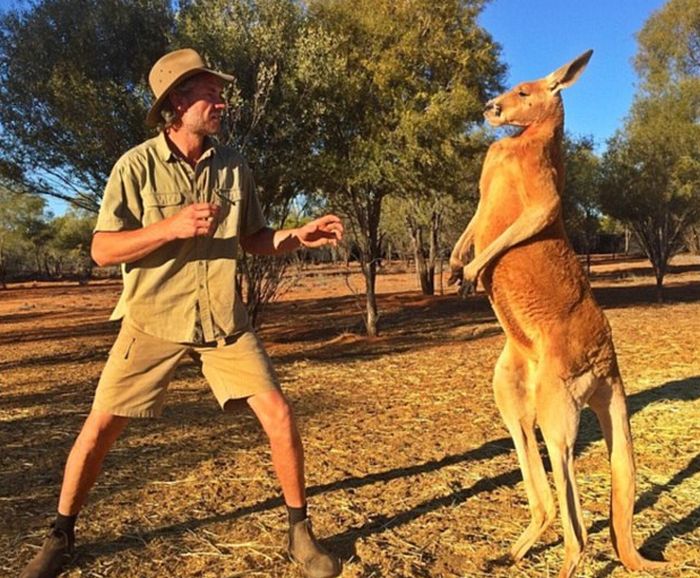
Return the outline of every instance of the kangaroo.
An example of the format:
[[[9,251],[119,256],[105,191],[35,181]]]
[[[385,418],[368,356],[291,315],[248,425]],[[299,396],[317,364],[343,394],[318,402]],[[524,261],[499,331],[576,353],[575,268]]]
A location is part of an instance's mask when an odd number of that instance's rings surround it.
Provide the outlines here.
[[[627,570],[661,568],[666,563],[647,560],[637,550],[632,539],[632,520],[635,496],[635,467],[625,394],[608,321],[593,297],[588,281],[566,235],[561,214],[561,195],[564,184],[562,145],[564,112],[560,91],[574,84],[585,68],[593,52],[588,51],[542,79],[524,83],[488,102],[483,116],[493,126],[511,125],[522,128],[519,134],[504,138],[490,145],[481,173],[479,206],[451,253],[452,281],[461,278],[466,282],[481,280],[507,338],[494,370],[493,387],[497,406],[514,441],[533,519],[509,552],[514,562],[521,559],[556,516],[556,508],[536,442],[535,426],[539,425],[550,457],[564,532],[565,558],[558,578],[573,577],[587,539],[574,472],[574,447],[582,408],[587,402],[600,422],[607,445],[612,475],[610,527],[614,548]],[[464,265],[473,244],[476,257]]]

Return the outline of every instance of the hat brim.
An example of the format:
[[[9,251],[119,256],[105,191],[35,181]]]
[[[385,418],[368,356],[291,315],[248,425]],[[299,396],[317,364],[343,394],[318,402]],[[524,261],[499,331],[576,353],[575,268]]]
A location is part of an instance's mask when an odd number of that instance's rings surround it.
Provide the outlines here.
[[[191,77],[201,73],[207,73],[215,76],[225,81],[230,82],[234,80],[233,76],[206,68],[196,68],[187,71],[175,79],[165,91],[157,98],[148,111],[146,118],[146,124],[150,127],[155,127],[161,119],[160,114],[160,109],[163,103],[167,98],[172,89],[176,87],[179,83]]]

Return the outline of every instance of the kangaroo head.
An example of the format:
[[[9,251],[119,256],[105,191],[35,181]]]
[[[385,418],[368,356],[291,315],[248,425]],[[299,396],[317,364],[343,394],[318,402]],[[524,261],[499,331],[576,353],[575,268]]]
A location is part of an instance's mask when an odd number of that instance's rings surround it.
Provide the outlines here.
[[[589,50],[577,58],[554,71],[542,79],[518,84],[511,90],[493,99],[487,103],[484,116],[491,126],[510,125],[524,127],[549,119],[563,119],[563,109],[560,91],[574,84],[585,68],[592,54],[593,50]]]

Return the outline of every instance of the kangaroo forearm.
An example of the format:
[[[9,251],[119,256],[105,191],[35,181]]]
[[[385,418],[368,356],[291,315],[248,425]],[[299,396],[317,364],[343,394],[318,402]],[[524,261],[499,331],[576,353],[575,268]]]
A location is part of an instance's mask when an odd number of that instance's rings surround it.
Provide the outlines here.
[[[475,268],[479,271],[486,267],[489,263],[512,247],[535,236],[555,221],[559,214],[559,202],[554,202],[544,207],[527,210],[497,238],[482,251],[475,259]]]
[[[450,265],[453,269],[460,268],[464,265],[464,257],[473,244],[474,238],[474,225],[476,221],[476,214],[475,214],[456,243],[451,253],[450,260]]]

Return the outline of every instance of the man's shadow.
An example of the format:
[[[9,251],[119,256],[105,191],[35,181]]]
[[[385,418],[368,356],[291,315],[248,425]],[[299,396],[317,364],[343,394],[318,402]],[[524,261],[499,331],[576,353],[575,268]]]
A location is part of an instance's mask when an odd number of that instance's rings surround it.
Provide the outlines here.
[[[346,560],[357,556],[356,545],[357,541],[409,523],[431,512],[444,508],[457,506],[482,493],[488,493],[497,489],[516,486],[522,478],[521,471],[517,468],[494,476],[481,479],[468,487],[457,490],[450,494],[426,501],[402,512],[384,513],[369,517],[367,523],[352,527],[322,541]],[[510,438],[498,438],[466,452],[423,463],[366,475],[351,477],[329,483],[308,487],[307,494],[312,497],[339,490],[347,490],[440,470],[445,467],[491,459],[512,452],[513,446]],[[197,519],[191,519],[138,534],[138,538],[124,537],[114,541],[86,544],[78,550],[87,559],[93,559],[125,550],[142,548],[152,540],[163,537],[171,537],[214,524],[233,521],[246,516],[284,506],[282,499],[276,496],[229,512]],[[628,396],[628,405],[630,416],[647,406],[660,401],[694,401],[700,398],[700,375],[682,380],[672,382]],[[667,546],[676,538],[692,532],[700,526],[700,506],[691,511],[681,520],[672,521],[646,540],[642,548],[652,558],[660,558]],[[700,455],[697,455],[665,484],[656,486],[639,496],[635,505],[635,512],[640,512],[655,505],[661,496],[672,491],[677,486],[700,471]],[[593,443],[603,439],[592,412],[583,411],[576,451],[579,455]],[[608,519],[599,519],[589,529],[589,533],[599,532],[608,526]],[[611,562],[596,578],[607,576],[619,563]],[[560,542],[556,542],[534,548],[533,552],[541,551]]]

